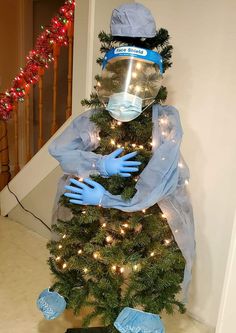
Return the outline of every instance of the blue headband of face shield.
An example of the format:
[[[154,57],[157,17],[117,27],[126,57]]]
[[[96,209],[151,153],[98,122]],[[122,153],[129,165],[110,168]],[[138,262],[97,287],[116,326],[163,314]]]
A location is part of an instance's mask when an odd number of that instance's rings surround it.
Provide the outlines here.
[[[123,46],[125,47],[113,48],[106,53],[102,64],[102,69],[104,69],[107,63],[112,59],[120,57],[125,57],[129,56],[135,58],[144,60],[152,62],[158,65],[159,66],[161,75],[163,75],[163,62],[162,58],[160,54],[154,51],[146,49],[128,46]]]

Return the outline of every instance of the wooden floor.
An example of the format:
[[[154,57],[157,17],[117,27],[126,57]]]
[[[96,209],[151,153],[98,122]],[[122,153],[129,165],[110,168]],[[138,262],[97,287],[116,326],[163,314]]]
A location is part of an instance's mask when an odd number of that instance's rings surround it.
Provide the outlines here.
[[[36,307],[36,300],[40,292],[44,289],[50,286],[50,272],[47,264],[48,252],[46,248],[47,240],[38,235],[15,222],[0,216],[0,301],[0,332],[5,333],[63,333],[69,328],[80,327],[82,314],[79,318],[74,318],[70,312],[66,311],[63,316],[53,321],[46,321]],[[213,333],[213,331],[187,316],[175,315],[176,316],[163,318],[166,329],[166,333]],[[95,321],[93,326],[99,325]]]

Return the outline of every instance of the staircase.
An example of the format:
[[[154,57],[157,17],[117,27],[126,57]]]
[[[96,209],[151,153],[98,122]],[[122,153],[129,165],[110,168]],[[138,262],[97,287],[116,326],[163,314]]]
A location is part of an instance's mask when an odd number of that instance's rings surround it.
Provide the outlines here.
[[[60,49],[57,45],[53,45],[53,61],[51,68],[53,78],[50,90],[53,107],[50,111],[51,123],[51,130],[48,136],[44,136],[44,118],[49,117],[48,110],[44,109],[44,82],[46,69],[39,72],[39,81],[35,87],[26,93],[24,104],[16,100],[11,118],[7,121],[1,121],[1,136],[0,180],[1,216],[8,216],[13,220],[22,224],[45,237],[50,238],[50,232],[36,217],[43,221],[47,226],[51,227],[51,214],[58,181],[62,173],[57,161],[48,154],[49,143],[66,128],[73,118],[83,111],[79,101],[88,96],[92,80],[87,78],[91,71],[92,62],[88,63],[88,54],[92,53],[89,43],[92,39],[88,37],[92,34],[89,22],[93,19],[91,13],[93,8],[90,1],[79,3],[79,10],[75,10],[74,23],[76,28],[74,32],[72,21],[67,30],[68,38],[67,52],[68,56],[68,72],[64,73],[67,83],[67,93],[64,112],[64,123],[57,120],[58,98],[58,74],[60,63]],[[38,115],[37,113],[38,125],[37,130],[33,125],[33,106],[36,102]],[[36,131],[38,135],[36,149],[32,143]],[[74,39],[78,41],[72,49]],[[35,101],[34,95],[38,96],[39,100]],[[20,136],[23,128],[24,135]],[[72,87],[74,92],[72,97]],[[37,217],[32,216],[31,212]]]

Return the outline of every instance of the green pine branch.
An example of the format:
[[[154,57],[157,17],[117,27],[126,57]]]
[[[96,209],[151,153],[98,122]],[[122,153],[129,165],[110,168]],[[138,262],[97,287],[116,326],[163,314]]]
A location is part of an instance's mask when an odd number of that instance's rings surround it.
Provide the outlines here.
[[[72,309],[77,316],[84,307],[90,307],[91,311],[84,319],[83,326],[89,326],[94,318],[99,317],[111,333],[117,332],[113,324],[120,311],[125,307],[142,307],[146,312],[159,313],[163,312],[172,313],[176,310],[183,313],[186,309],[177,296],[180,290],[184,272],[185,261],[175,241],[167,221],[157,204],[144,211],[128,213],[115,209],[105,209],[100,207],[72,205],[67,197],[62,196],[59,203],[70,209],[73,217],[66,221],[58,220],[58,224],[53,226],[53,231],[59,239],[51,241],[47,244],[51,254],[49,261],[50,268],[55,278],[53,288],[66,298],[68,308]],[[111,117],[99,100],[96,92],[92,92],[90,99],[83,99],[82,105],[96,110],[90,120],[100,129],[100,145],[94,152],[98,154],[107,155],[116,149],[118,144],[124,148],[124,155],[137,149],[138,153],[136,159],[142,163],[139,172],[128,178],[123,178],[117,175],[105,179],[99,175],[92,175],[91,178],[98,182],[114,195],[121,195],[124,200],[130,200],[135,194],[137,180],[152,156],[152,123],[151,106],[137,118],[131,122],[119,124]],[[171,66],[172,47],[169,43],[170,37],[166,29],[160,29],[154,38],[143,40],[139,38],[124,38],[114,37],[102,31],[99,35],[101,46],[101,57],[97,60],[100,65],[104,55],[110,48],[125,45],[131,45],[156,50],[163,56],[165,70]],[[155,103],[164,103],[167,97],[167,87],[161,87],[155,99]],[[96,82],[101,82],[101,75],[96,75]]]

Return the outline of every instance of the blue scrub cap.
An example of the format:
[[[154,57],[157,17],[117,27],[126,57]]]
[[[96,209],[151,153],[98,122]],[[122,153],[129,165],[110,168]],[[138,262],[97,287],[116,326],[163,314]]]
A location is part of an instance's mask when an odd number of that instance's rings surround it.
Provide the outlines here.
[[[110,27],[112,36],[138,37],[145,38],[153,38],[156,34],[156,24],[154,19],[149,9],[141,4],[137,3],[127,3],[113,10],[112,14]]]

